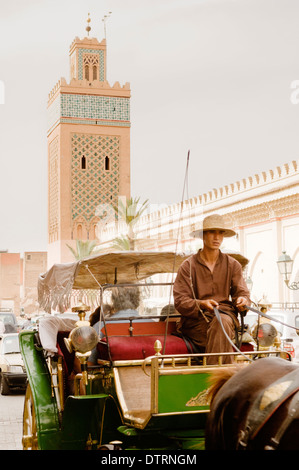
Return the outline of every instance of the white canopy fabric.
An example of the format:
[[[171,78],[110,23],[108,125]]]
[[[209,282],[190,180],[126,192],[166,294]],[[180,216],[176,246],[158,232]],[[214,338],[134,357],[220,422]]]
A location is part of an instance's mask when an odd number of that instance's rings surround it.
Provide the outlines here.
[[[51,309],[63,312],[69,307],[71,293],[73,289],[98,289],[102,286],[109,284],[122,283],[135,283],[143,280],[155,274],[176,272],[183,260],[191,255],[178,254],[171,252],[141,252],[123,251],[121,252],[105,253],[68,264],[54,264],[46,273],[39,275],[38,286],[38,298],[40,306],[47,312],[51,312]]]

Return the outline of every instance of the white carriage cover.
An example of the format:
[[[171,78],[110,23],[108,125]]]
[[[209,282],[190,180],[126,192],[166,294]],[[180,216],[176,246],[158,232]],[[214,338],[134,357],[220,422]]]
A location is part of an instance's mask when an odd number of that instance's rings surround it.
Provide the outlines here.
[[[122,251],[120,252],[106,253],[89,257],[73,263],[61,264],[55,264],[46,272],[40,275],[38,281],[38,298],[40,306],[47,312],[54,310],[61,312],[65,312],[70,305],[70,297],[73,289],[98,289],[102,286],[109,284],[133,283],[141,281],[155,274],[166,273],[175,273],[180,265],[189,255],[170,252],[155,252],[146,251],[140,252],[134,251]]]

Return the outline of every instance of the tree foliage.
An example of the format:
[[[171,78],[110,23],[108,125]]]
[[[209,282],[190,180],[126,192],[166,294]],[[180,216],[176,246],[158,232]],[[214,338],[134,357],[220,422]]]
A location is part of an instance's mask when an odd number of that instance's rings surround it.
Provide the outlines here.
[[[81,240],[76,240],[76,249],[75,249],[69,245],[67,245],[76,260],[80,260],[89,256],[99,253],[99,250],[95,250],[98,242],[95,240],[89,240],[85,241]]]
[[[140,219],[142,215],[148,207],[149,202],[146,200],[142,203],[140,203],[140,198],[132,198],[132,197],[128,199],[127,198],[125,204],[120,197],[117,206],[112,206],[117,220],[121,220],[125,223],[127,230],[127,234],[119,237],[115,238],[113,245],[114,248],[125,250],[134,250],[136,245],[136,235],[134,231],[134,227]]]

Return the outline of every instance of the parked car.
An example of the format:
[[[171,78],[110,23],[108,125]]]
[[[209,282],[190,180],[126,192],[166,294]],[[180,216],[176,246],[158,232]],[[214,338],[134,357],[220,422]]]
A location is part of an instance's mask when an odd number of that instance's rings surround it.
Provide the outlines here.
[[[4,326],[4,333],[13,333],[18,331],[18,325],[16,317],[14,313],[9,311],[0,311],[0,322],[2,322]]]
[[[19,337],[18,333],[8,333],[0,336],[0,392],[3,396],[9,394],[12,389],[20,389],[25,390],[27,385],[27,376],[19,346]]]
[[[290,353],[292,357],[295,362],[299,362],[299,310],[295,311],[281,310],[270,310],[265,314],[273,318],[272,324],[276,329],[279,335],[281,343],[281,348],[286,350]],[[252,312],[248,312],[244,320],[245,324],[248,324],[250,328],[254,327],[257,323],[258,315]]]

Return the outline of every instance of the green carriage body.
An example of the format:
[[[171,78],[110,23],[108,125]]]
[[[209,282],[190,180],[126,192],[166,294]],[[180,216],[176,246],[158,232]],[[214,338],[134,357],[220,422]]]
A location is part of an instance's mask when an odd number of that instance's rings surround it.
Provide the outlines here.
[[[87,395],[70,395],[66,399],[61,413],[53,387],[53,379],[43,352],[35,343],[35,331],[25,331],[20,334],[21,349],[28,374],[28,380],[34,406],[36,429],[36,448],[45,450],[58,449],[75,449],[98,448],[115,440],[121,441],[124,449],[173,449],[184,448],[201,449],[204,445],[204,432],[206,416],[209,408],[206,399],[210,368],[196,365],[190,365],[192,355],[180,356],[152,356],[143,361],[116,361],[109,366],[100,367],[90,373],[90,389]],[[23,435],[25,449],[27,436]]]

